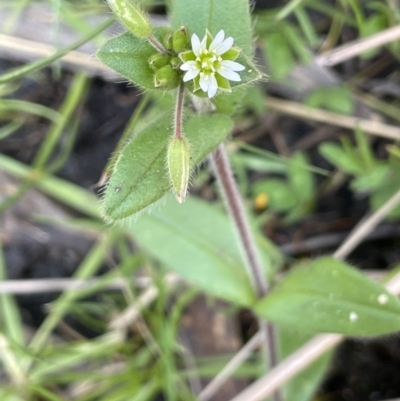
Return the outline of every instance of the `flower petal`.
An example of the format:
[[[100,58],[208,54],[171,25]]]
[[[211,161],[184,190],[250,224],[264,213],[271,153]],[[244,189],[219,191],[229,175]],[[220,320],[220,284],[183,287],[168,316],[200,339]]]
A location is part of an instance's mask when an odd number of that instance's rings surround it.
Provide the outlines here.
[[[200,53],[201,43],[199,37],[195,34],[193,34],[191,40],[192,49],[194,54],[198,57]]]
[[[214,97],[217,92],[218,88],[217,80],[216,79],[214,75],[209,75],[209,80],[208,93],[208,97],[210,98]]]
[[[217,73],[231,81],[241,81],[240,75],[233,71],[229,69],[226,69],[221,67],[217,69]]]
[[[199,75],[200,71],[199,69],[195,68],[188,70],[185,74],[183,78],[183,81],[186,82],[193,79]]]
[[[205,73],[201,74],[200,75],[200,79],[199,83],[201,88],[204,92],[208,92],[209,86],[209,74],[203,74]]]
[[[220,30],[211,43],[209,47],[209,49],[212,53],[224,40],[224,38],[225,34],[223,30]]]
[[[225,68],[223,69],[228,69],[234,71],[242,71],[246,68],[241,64],[233,61],[228,60],[222,60],[220,64]]]
[[[180,69],[184,71],[188,71],[189,70],[197,67],[197,62],[193,61],[188,61],[184,63],[180,66]]]
[[[223,54],[229,50],[233,45],[234,40],[233,39],[232,37],[227,37],[220,45],[219,44],[215,50],[215,54],[218,55],[218,56]]]

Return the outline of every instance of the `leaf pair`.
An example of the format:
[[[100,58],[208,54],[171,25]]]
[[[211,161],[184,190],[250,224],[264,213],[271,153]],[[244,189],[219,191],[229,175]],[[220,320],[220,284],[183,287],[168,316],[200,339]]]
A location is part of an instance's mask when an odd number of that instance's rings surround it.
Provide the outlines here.
[[[116,220],[128,217],[140,211],[160,199],[170,190],[171,186],[166,167],[167,150],[171,135],[171,119],[169,114],[165,114],[151,123],[135,135],[131,141],[123,149],[116,162],[104,196],[103,205],[103,210],[106,218],[110,220]],[[191,117],[184,124],[184,133],[191,146],[192,169],[199,163],[223,141],[231,130],[233,125],[231,120],[227,115],[216,114]]]

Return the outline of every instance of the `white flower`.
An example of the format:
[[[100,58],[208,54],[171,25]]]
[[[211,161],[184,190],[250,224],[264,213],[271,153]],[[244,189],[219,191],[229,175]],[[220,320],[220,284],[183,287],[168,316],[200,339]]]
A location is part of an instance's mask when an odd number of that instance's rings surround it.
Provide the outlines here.
[[[193,80],[194,84],[194,92],[200,89],[208,94],[209,99],[214,97],[219,89],[230,93],[231,89],[229,81],[241,81],[240,75],[236,71],[243,71],[246,67],[234,61],[238,56],[240,52],[238,48],[233,46],[233,38],[229,37],[225,39],[225,34],[223,30],[220,30],[213,40],[208,30],[201,42],[197,35],[193,34],[191,40],[192,50],[180,54],[179,56],[184,63],[179,68],[186,72],[183,78],[184,83]]]

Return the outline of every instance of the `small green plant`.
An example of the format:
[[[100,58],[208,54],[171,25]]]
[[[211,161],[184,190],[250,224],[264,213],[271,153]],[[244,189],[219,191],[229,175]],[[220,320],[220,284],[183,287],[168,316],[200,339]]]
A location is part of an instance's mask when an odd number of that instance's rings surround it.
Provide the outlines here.
[[[265,198],[268,209],[274,212],[286,214],[286,221],[293,221],[307,214],[312,208],[314,202],[315,190],[315,185],[313,175],[309,168],[307,157],[303,153],[299,152],[292,156],[285,166],[285,172],[288,179],[276,178],[266,178],[259,181],[253,186],[253,194],[256,199],[260,199]]]
[[[388,159],[383,160],[377,159],[374,155],[366,136],[360,130],[356,130],[356,143],[354,146],[347,137],[343,137],[340,144],[331,142],[323,143],[320,147],[320,153],[331,163],[337,168],[349,174],[353,177],[350,183],[350,188],[355,192],[363,194],[369,194],[371,207],[374,211],[379,208],[395,194],[400,185],[400,178],[398,174],[400,166],[400,160],[395,147]],[[400,207],[397,207],[387,216],[391,218],[400,218]]]

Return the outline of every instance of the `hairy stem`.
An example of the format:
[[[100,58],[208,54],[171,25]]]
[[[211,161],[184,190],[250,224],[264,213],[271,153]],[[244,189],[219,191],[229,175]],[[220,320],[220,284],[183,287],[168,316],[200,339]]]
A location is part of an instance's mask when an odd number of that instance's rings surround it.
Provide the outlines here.
[[[244,207],[242,200],[235,181],[227,154],[224,146],[222,143],[213,153],[211,157],[215,173],[225,200],[226,206],[234,223],[243,251],[246,263],[249,269],[253,285],[257,295],[260,298],[266,295],[268,291],[268,284],[263,269],[262,264]],[[272,325],[264,320],[259,320],[260,329],[263,334],[264,342],[264,349],[270,369],[277,364],[277,350],[275,338],[275,331]],[[280,401],[280,395],[276,392],[273,396],[274,401]]]
[[[258,297],[264,296],[268,290],[268,285],[264,273],[260,257],[250,227],[238,189],[232,173],[231,167],[223,143],[212,153],[212,160],[216,176],[220,185],[225,201],[238,233],[239,237],[245,256],[246,261],[251,273],[252,282]]]
[[[158,40],[154,35],[150,35],[147,39],[148,39],[149,43],[157,50],[161,53],[164,54],[168,54],[168,52],[165,48]]]

